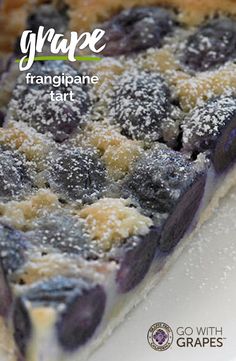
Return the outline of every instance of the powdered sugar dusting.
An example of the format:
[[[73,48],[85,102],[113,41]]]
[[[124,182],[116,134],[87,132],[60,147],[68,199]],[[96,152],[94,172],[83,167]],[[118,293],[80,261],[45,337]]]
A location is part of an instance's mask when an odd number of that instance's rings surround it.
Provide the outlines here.
[[[126,71],[122,75],[113,88],[113,98],[109,107],[110,112],[109,116],[112,122],[118,122],[125,133],[135,139],[146,138],[156,140],[161,137],[161,123],[167,118],[170,111],[170,103],[168,90],[162,78],[155,73],[151,74],[135,71],[132,72]]]
[[[98,63],[78,65],[78,71],[64,63],[45,64],[33,69],[33,73],[58,74],[63,72],[78,76],[78,72],[97,75],[101,78],[96,86],[70,86],[67,90],[76,93],[76,102],[50,102],[49,90],[38,84],[26,85],[24,74],[19,77],[7,113],[8,124],[0,133],[0,143],[9,150],[2,152],[2,157],[7,156],[0,170],[4,192],[9,192],[9,199],[13,198],[24,181],[18,171],[23,165],[34,168],[33,187],[31,196],[20,202],[11,201],[1,205],[1,219],[25,230],[31,228],[31,240],[51,250],[57,254],[61,253],[65,256],[70,253],[82,254],[89,249],[96,253],[99,242],[103,257],[113,246],[118,247],[132,235],[146,235],[156,216],[160,225],[175,208],[181,198],[206,170],[210,166],[202,152],[195,162],[181,153],[182,149],[192,151],[192,146],[199,147],[204,139],[215,139],[236,113],[234,94],[236,88],[235,65],[232,58],[225,57],[225,63],[219,63],[212,71],[196,71],[182,61],[183,52],[196,28],[183,29],[174,21],[175,13],[163,10],[167,19],[164,39],[155,36],[155,22],[150,9],[145,11],[137,9],[137,13],[146,15],[142,19],[141,36],[136,30],[132,45],[138,52],[138,42],[141,37],[143,52],[123,55],[115,58],[105,58]],[[217,61],[217,53],[211,40],[201,35],[199,47],[189,46],[188,51],[194,55],[208,51],[213,60]],[[129,189],[132,203],[121,198],[124,184],[136,168],[138,175]],[[146,216],[145,201],[138,199],[141,193],[141,198],[150,197],[148,206],[155,208],[155,200],[160,201],[160,216],[156,210]],[[4,152],[14,152],[14,166],[8,178],[11,161],[5,166],[10,155]],[[223,36],[223,47],[225,51],[230,44],[228,37]],[[5,94],[1,105],[6,109],[8,99]],[[139,192],[138,196],[131,194],[136,186]],[[36,194],[36,185],[44,188]],[[222,277],[231,271],[227,266]],[[132,11],[125,11],[124,16],[129,16]],[[163,14],[155,8],[155,15]],[[19,196],[26,197],[22,189]],[[62,147],[54,142],[64,142]],[[45,198],[54,200],[47,204]],[[128,36],[123,39],[123,44],[127,42]],[[217,96],[223,96],[215,100],[211,99]],[[159,155],[154,153],[159,147]],[[88,227],[85,233],[84,224]],[[163,147],[158,141],[165,143]],[[219,23],[224,21],[219,17]]]
[[[211,145],[211,143],[220,133],[222,129],[226,124],[232,120],[236,113],[236,98],[230,97],[220,97],[222,98],[217,98],[200,107],[196,107],[184,120],[182,125],[183,133],[183,142],[185,149],[200,149],[204,141],[206,141],[206,147]]]

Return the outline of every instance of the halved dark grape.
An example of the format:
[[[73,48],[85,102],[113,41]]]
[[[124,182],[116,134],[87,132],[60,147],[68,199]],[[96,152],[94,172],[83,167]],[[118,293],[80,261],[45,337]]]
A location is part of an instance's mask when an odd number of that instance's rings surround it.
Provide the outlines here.
[[[94,285],[93,287],[81,289],[67,304],[66,309],[62,313],[58,321],[57,326],[58,339],[63,348],[68,351],[73,351],[87,342],[93,335],[101,321],[104,313],[106,302],[106,295],[104,289],[99,285]]]
[[[120,265],[117,273],[116,280],[118,287],[119,292],[124,293],[129,291],[136,287],[143,279],[147,273],[149,269],[156,252],[157,246],[160,236],[160,230],[157,228],[152,228],[147,235],[143,236],[134,236],[127,240],[123,246],[117,250],[119,255],[115,257],[118,261]]]
[[[110,116],[112,120],[119,123],[124,134],[134,139],[143,139],[155,141],[162,136],[162,131],[163,121],[167,119],[170,111],[170,93],[162,78],[157,73],[137,72],[125,72],[114,87],[114,91],[113,100],[110,106]]]
[[[236,157],[236,111],[230,122],[228,126],[223,131],[218,141],[217,141],[214,153],[212,160],[215,168],[217,172],[222,172],[228,168],[229,166],[234,164]]]
[[[162,145],[158,145],[152,150],[147,152],[135,165],[133,171],[123,184],[123,194],[126,196],[132,196],[136,202],[144,208],[153,212],[170,213],[176,205],[182,195],[194,181],[198,172],[193,163],[188,160],[184,155],[179,152],[170,149]]]
[[[159,247],[161,251],[167,252],[171,250],[181,239],[189,228],[199,207],[205,190],[206,174],[201,174],[185,192],[180,198],[177,203],[173,210],[168,217],[161,234],[161,237]]]
[[[163,42],[163,38],[168,34],[172,32],[174,27],[175,22],[171,13],[171,12],[165,9],[156,7],[140,7],[122,11],[120,14],[115,16],[109,21],[105,23],[102,27],[106,32],[104,40],[106,44],[105,50],[103,52],[104,55],[115,56],[123,54],[128,54],[134,52],[138,52],[153,47],[160,47]]]
[[[75,131],[80,129],[85,122],[84,117],[88,110],[89,102],[86,86],[77,84],[66,86],[62,84],[57,87],[47,84],[27,84],[25,78],[25,73],[19,77],[19,78],[13,93],[13,98],[10,104],[9,111],[10,115],[16,120],[24,121],[41,133],[51,133],[56,141],[61,142],[67,138]],[[70,66],[62,62],[47,62],[43,65],[35,64],[31,69],[32,76],[42,76],[59,77],[63,74],[74,77],[80,74]],[[51,100],[51,91],[63,94],[72,91],[74,95],[74,101],[69,99],[59,102]]]
[[[0,258],[0,315],[3,317],[7,317],[10,311],[10,309],[12,301],[12,296],[11,292],[10,287],[7,280],[5,268],[3,266],[1,256]]]
[[[38,219],[34,224],[33,230],[28,233],[29,238],[36,242],[38,246],[49,247],[53,247],[59,249],[61,252],[69,254],[79,254],[87,259],[94,258],[98,258],[98,249],[96,249],[96,244],[92,243],[90,238],[86,232],[83,224],[78,217],[74,217],[71,215],[60,213],[53,213]]]
[[[13,315],[14,337],[17,345],[22,355],[25,356],[27,348],[27,345],[30,339],[32,331],[32,327],[31,322],[27,308],[25,304],[25,300],[23,298],[19,297],[18,297],[15,302],[14,306]]]
[[[26,293],[17,300],[14,312],[15,338],[20,348],[24,353],[31,331],[31,325],[28,312],[27,311],[25,305],[31,303],[31,307],[54,307],[58,312],[58,318],[55,326],[58,339],[62,347],[67,351],[73,351],[87,342],[91,338],[102,319],[105,310],[106,300],[106,296],[105,291],[101,285],[95,284],[90,281],[83,279],[77,279],[58,276],[54,278],[43,281],[34,286]],[[64,305],[63,310],[59,310],[58,305]]]
[[[97,153],[91,149],[77,148],[70,148],[72,149],[62,148],[55,157],[53,156],[50,160],[50,166],[49,171],[50,175],[48,181],[51,187],[60,193],[62,197],[68,197],[70,200],[86,202],[99,197],[102,193],[106,185],[106,178],[107,172]]]
[[[191,69],[197,71],[205,71],[220,65],[231,59],[236,58],[236,21],[229,18],[218,18],[210,21],[198,29],[194,34],[190,36],[185,47],[182,62]]]
[[[0,224],[0,257],[2,261],[3,266],[7,273],[11,273],[15,271],[23,265],[26,259],[26,253],[28,241],[25,234],[10,227],[6,225]]]
[[[202,106],[197,107],[185,118],[182,126],[183,130],[183,144],[184,150],[198,153],[209,149],[212,161],[217,172],[221,172],[228,168],[236,159],[236,98],[227,96],[225,97],[220,97],[212,99]]]
[[[25,158],[20,154],[14,151],[0,149],[0,185],[1,183],[0,192],[0,197],[7,199],[13,197],[18,196],[28,190],[32,187],[32,183],[30,177],[27,167]]]
[[[139,204],[143,209],[143,211],[153,218],[154,224],[164,228],[162,232],[160,244],[161,251],[167,251],[179,241],[187,230],[193,220],[203,195],[205,186],[206,177],[206,173],[204,169],[204,164],[199,165],[189,160],[182,154],[167,148],[167,147],[160,145],[152,150],[147,152],[136,164],[132,173],[123,184],[123,194],[126,198],[131,196],[134,202]]]

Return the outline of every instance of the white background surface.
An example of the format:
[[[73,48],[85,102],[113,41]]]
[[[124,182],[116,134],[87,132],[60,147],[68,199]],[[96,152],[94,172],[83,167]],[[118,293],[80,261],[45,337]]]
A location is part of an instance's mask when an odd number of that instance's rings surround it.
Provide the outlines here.
[[[157,361],[236,361],[236,188],[220,203],[221,204],[209,221],[203,225],[198,233],[160,283],[135,310],[131,312],[121,326],[115,330],[113,334],[96,352],[88,361]],[[224,337],[226,337],[223,348],[178,348],[174,342],[169,350],[162,352],[154,351],[147,342],[147,332],[150,326],[159,321],[165,322],[174,329],[181,326],[212,326],[223,327]]]

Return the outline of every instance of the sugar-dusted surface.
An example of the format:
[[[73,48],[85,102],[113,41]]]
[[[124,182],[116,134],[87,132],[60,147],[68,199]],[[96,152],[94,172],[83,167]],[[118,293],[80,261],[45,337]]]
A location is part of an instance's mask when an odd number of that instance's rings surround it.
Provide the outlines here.
[[[15,201],[0,205],[2,219],[17,220],[19,228],[26,230],[34,224],[40,225],[40,216],[46,216],[47,222],[50,209],[56,207],[68,213],[67,220],[71,221],[72,214],[77,209],[84,206],[80,212],[80,217],[87,208],[94,210],[93,214],[84,214],[85,221],[90,226],[87,230],[93,240],[107,241],[107,235],[111,233],[118,228],[123,230],[123,222],[132,225],[130,218],[138,218],[133,216],[133,208],[122,212],[111,212],[111,218],[104,217],[105,232],[97,232],[97,222],[106,209],[85,204],[96,201],[99,197],[120,197],[118,180],[131,174],[134,161],[150,147],[149,141],[158,139],[174,149],[180,150],[182,146],[180,128],[184,113],[215,95],[230,95],[235,93],[236,75],[234,63],[227,63],[218,69],[204,73],[192,73],[181,62],[182,45],[195,28],[177,30],[165,40],[163,48],[159,50],[153,49],[135,57],[131,56],[127,58],[122,56],[117,60],[103,60],[94,68],[88,66],[88,72],[98,71],[103,79],[100,87],[96,87],[92,90],[86,87],[84,94],[85,104],[80,104],[76,110],[71,104],[65,109],[54,104],[48,107],[45,97],[45,90],[37,87],[28,88],[19,79],[5,119],[9,127],[9,120],[20,120],[31,126],[40,133],[49,132],[53,134],[41,134],[42,137],[32,139],[32,147],[26,144],[31,139],[24,130],[21,134],[21,141],[17,140],[20,128],[12,133],[12,129],[4,128],[2,136],[3,146],[15,149],[24,155],[29,162],[35,163],[33,185],[44,188],[42,193],[49,192],[49,187],[54,192],[48,206],[35,194],[25,200]],[[150,249],[146,247],[143,252],[143,238],[134,243],[131,236],[132,248],[130,254],[126,247],[121,247],[121,258],[115,254],[113,266],[110,273],[110,262],[101,263],[100,260],[84,261],[80,269],[72,262],[72,257],[64,253],[70,253],[72,249],[79,251],[73,240],[73,229],[71,224],[65,228],[67,222],[55,220],[54,216],[48,230],[44,220],[42,229],[47,231],[47,237],[52,226],[60,226],[49,243],[64,254],[46,254],[38,249],[29,260],[29,266],[26,261],[18,274],[22,278],[16,280],[16,294],[23,292],[29,287],[27,283],[32,283],[49,276],[54,276],[56,272],[80,277],[87,274],[89,268],[98,265],[97,269],[92,271],[92,279],[104,287],[107,294],[108,305],[102,318],[101,328],[96,337],[83,350],[79,349],[79,357],[80,361],[86,357],[126,315],[129,310],[151,289],[155,279],[165,275],[168,267],[164,267],[159,277],[156,268],[160,269],[160,263],[153,263],[149,275],[132,294],[117,295],[115,281],[122,292],[128,291],[141,280],[152,260],[157,240],[152,241]],[[32,341],[27,348],[27,360],[39,359],[43,361],[62,360],[78,360],[77,352],[73,355],[63,353],[64,342],[59,345],[57,341],[63,341],[57,337],[53,326],[56,319],[48,320],[48,310],[39,310],[30,314],[35,329]],[[185,192],[184,197],[177,197],[177,205],[169,215],[160,239],[160,249],[163,250],[163,239],[166,239],[166,229],[175,235],[177,233],[183,235],[183,229],[178,232],[182,222],[186,225],[190,225],[198,205],[202,194],[197,192],[199,187],[203,193],[203,186],[188,189],[184,186],[179,189],[168,187],[167,198],[173,193]],[[232,149],[233,158],[225,157],[226,147],[231,151],[231,145],[235,139],[235,121],[229,118],[230,126],[220,143],[215,153],[221,164],[235,159],[236,149],[234,143]],[[89,120],[95,120],[107,130],[114,126],[114,131],[96,139],[89,128]],[[157,173],[152,173],[158,176],[157,183],[168,183],[165,178],[174,178],[174,183],[179,183],[176,170],[168,172],[164,169]],[[48,144],[49,155],[47,159],[47,151],[40,152],[40,156],[35,158],[35,151],[29,152],[31,148],[39,144],[42,149],[45,142]],[[207,204],[207,196],[211,197],[213,170],[209,169],[208,189],[203,204]],[[127,157],[126,147],[129,143],[132,160],[121,167],[122,153]],[[88,111],[87,94],[93,106],[90,116],[83,122],[80,118]],[[156,185],[155,179],[142,190],[142,196]],[[65,336],[73,334],[73,325],[66,322]],[[177,160],[177,153],[172,151],[174,155],[170,165],[181,165]],[[5,96],[8,92],[4,85],[3,116],[6,108]],[[52,73],[53,69],[44,64],[44,72]],[[15,307],[14,315],[21,315],[21,308]],[[116,215],[122,221],[121,227],[117,227]],[[219,113],[218,128],[224,125]],[[64,146],[53,143],[53,139],[58,142],[65,142]],[[174,258],[170,257],[165,266],[173,262]],[[141,177],[137,187],[139,188],[145,177]],[[110,238],[104,252],[111,247]],[[28,335],[29,326],[21,331]],[[213,31],[213,39],[218,44],[220,36],[216,39]],[[122,236],[130,235],[129,227]],[[90,136],[85,143],[83,134]],[[33,98],[36,102],[38,109],[34,109]],[[113,141],[115,148],[108,150]],[[51,147],[51,141],[55,148],[55,155]],[[230,182],[235,181],[236,177],[230,177]],[[39,240],[44,240],[44,236],[39,235]],[[205,132],[213,129],[204,127]],[[224,186],[223,194],[229,189]],[[184,207],[187,198],[188,209]],[[191,128],[187,140],[193,132]],[[147,134],[155,137],[142,137]],[[142,28],[142,33],[145,39],[145,32]],[[151,59],[155,59],[153,67]],[[215,170],[218,162],[214,162]],[[23,310],[23,318],[27,319]],[[21,341],[17,340],[21,349]],[[188,176],[191,180],[192,171]],[[197,154],[192,154],[194,160]],[[74,349],[80,344],[74,344]],[[212,119],[213,126],[216,119]],[[198,128],[194,122],[193,127]],[[230,139],[227,144],[228,134]],[[85,313],[86,308],[81,310]],[[74,74],[76,70],[70,71]],[[158,95],[156,89],[158,84]]]
[[[194,144],[195,149],[202,147],[204,142],[207,143],[208,147],[209,148],[214,140],[219,134],[221,130],[227,123],[228,119],[231,119],[235,116],[236,110],[235,98],[231,97],[222,97],[224,98],[219,98],[209,101],[207,105],[201,107],[197,107],[184,119],[182,129],[183,127],[183,140],[184,148],[187,149],[189,145],[191,149],[191,144]]]
[[[204,224],[176,262],[159,284],[147,297],[144,302],[137,307],[98,351],[88,361],[103,361],[112,355],[113,361],[120,361],[125,358],[131,361],[140,361],[144,360],[153,361],[159,360],[164,361],[190,361],[207,361],[211,359],[217,361],[232,361],[236,359],[234,334],[236,317],[231,311],[235,309],[236,297],[235,285],[236,279],[236,244],[235,240],[236,228],[235,218],[236,214],[236,189],[234,189],[220,204],[209,221]],[[146,340],[147,331],[151,325],[159,321],[167,322],[173,329],[182,326],[212,326],[223,327],[223,331],[226,338],[223,349],[196,349],[178,348],[175,343],[167,352],[158,353],[151,349]]]

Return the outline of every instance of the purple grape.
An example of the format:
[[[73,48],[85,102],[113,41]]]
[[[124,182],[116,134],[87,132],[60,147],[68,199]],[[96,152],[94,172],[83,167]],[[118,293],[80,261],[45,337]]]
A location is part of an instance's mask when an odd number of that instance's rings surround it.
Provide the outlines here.
[[[161,236],[159,247],[162,252],[167,252],[171,250],[181,239],[189,228],[199,207],[205,190],[206,174],[203,173],[196,177],[180,197],[178,201],[173,209],[170,213],[165,223],[162,231]]]
[[[126,197],[132,197],[134,203],[142,207],[143,211],[148,215],[152,217],[155,224],[164,228],[161,235],[160,246],[160,251],[168,251],[181,239],[189,227],[196,213],[203,195],[206,178],[206,172],[200,169],[185,156],[164,146],[160,145],[152,150],[147,152],[136,164],[131,175],[124,181],[122,193]]]
[[[210,21],[199,28],[194,34],[190,36],[187,42],[182,59],[183,63],[191,69],[197,71],[205,71],[225,63],[225,62],[236,57],[236,21],[229,18],[218,18]]]
[[[13,93],[13,98],[9,107],[9,113],[16,120],[24,121],[41,133],[51,133],[56,141],[61,142],[68,138],[72,133],[81,129],[85,122],[84,117],[88,110],[89,102],[86,86],[74,84],[67,87],[62,84],[56,88],[49,84],[26,84],[25,74],[22,74],[19,78]],[[42,66],[38,63],[31,68],[32,75],[36,76],[40,75],[47,76],[59,76],[63,73],[74,77],[80,74],[70,66],[61,62],[46,62]],[[73,101],[68,99],[62,102],[52,101],[50,93],[52,91],[62,93],[73,92],[75,100]]]
[[[162,78],[155,73],[137,72],[125,72],[117,82],[114,88],[114,93],[113,100],[110,106],[110,117],[120,124],[123,133],[129,137],[136,139],[142,139],[155,141],[162,136],[162,124],[168,117],[170,110],[170,93]]]
[[[106,301],[106,295],[104,289],[99,285],[95,285],[92,287],[86,287],[79,290],[77,294],[74,295],[67,304],[66,308],[61,314],[57,324],[58,339],[63,348],[68,351],[73,351],[82,346],[91,338],[99,325],[102,319],[104,313]]]
[[[38,7],[36,12],[30,15],[28,19],[28,28],[32,30],[35,33],[37,33],[39,26],[44,26],[45,30],[46,31],[50,29],[51,28],[55,29],[56,33],[62,33],[67,29],[68,21],[68,17],[66,13],[66,7],[64,6],[60,9],[58,9],[50,4],[43,4]]]
[[[7,200],[13,197],[19,196],[23,193],[31,189],[32,187],[32,183],[28,168],[26,162],[25,157],[15,151],[7,150],[2,148],[0,154],[0,182],[1,186],[0,191],[0,197]]]
[[[60,250],[62,253],[82,255],[84,258],[89,259],[93,258],[94,259],[99,257],[99,247],[96,248],[95,243],[91,244],[91,240],[86,232],[82,223],[78,218],[67,214],[59,213],[52,213],[52,214],[39,218],[34,224],[34,229],[27,233],[28,237],[34,241],[38,246],[42,247],[47,250],[48,247],[53,247]]]
[[[14,313],[15,337],[18,344],[23,354],[25,352],[26,346],[30,336],[31,331],[29,315],[26,310],[26,302],[31,303],[32,307],[54,307],[58,312],[58,317],[55,325],[58,339],[64,350],[69,351],[73,351],[87,342],[93,335],[101,321],[105,310],[106,300],[106,295],[102,286],[83,279],[68,278],[60,276],[43,281],[34,285],[22,296],[18,300],[16,304]],[[58,307],[64,305],[64,308],[60,311]]]
[[[97,153],[93,149],[77,148],[62,148],[56,155],[51,157],[49,161],[50,166],[49,171],[50,175],[48,181],[51,187],[60,193],[62,197],[65,197],[70,200],[86,202],[93,200],[100,196],[105,189],[106,183],[107,172]]]
[[[25,263],[26,257],[26,253],[28,242],[25,234],[6,225],[0,223],[0,258],[1,256],[3,266],[7,274],[14,272],[18,269]]]
[[[236,98],[227,96],[225,97],[219,97],[208,101],[205,105],[197,107],[184,119],[182,127],[183,129],[183,146],[185,151],[197,153],[202,152],[207,150],[210,151],[212,161],[217,172],[222,172],[228,168],[236,159]]]
[[[114,258],[119,262],[119,269],[117,273],[116,280],[118,287],[119,292],[124,293],[129,291],[136,287],[143,279],[147,273],[149,269],[155,254],[160,234],[159,230],[156,228],[152,228],[147,235],[143,236],[134,236],[128,239],[125,243],[121,248],[117,250],[117,254]]]
[[[106,33],[104,40],[106,46],[103,52],[104,55],[113,56],[138,52],[153,47],[162,47],[164,37],[172,32],[174,27],[175,22],[171,13],[171,12],[165,9],[156,7],[141,7],[137,8],[133,8],[128,10],[124,10],[102,26]]]
[[[145,153],[143,157],[140,158],[134,166],[133,171],[126,179],[123,185],[123,195],[127,197],[131,196],[140,206],[152,212],[168,213],[172,211],[176,204],[179,200],[181,195],[191,186],[196,178],[197,172],[193,163],[188,160],[184,155],[179,152],[170,149],[160,144],[152,150]]]

